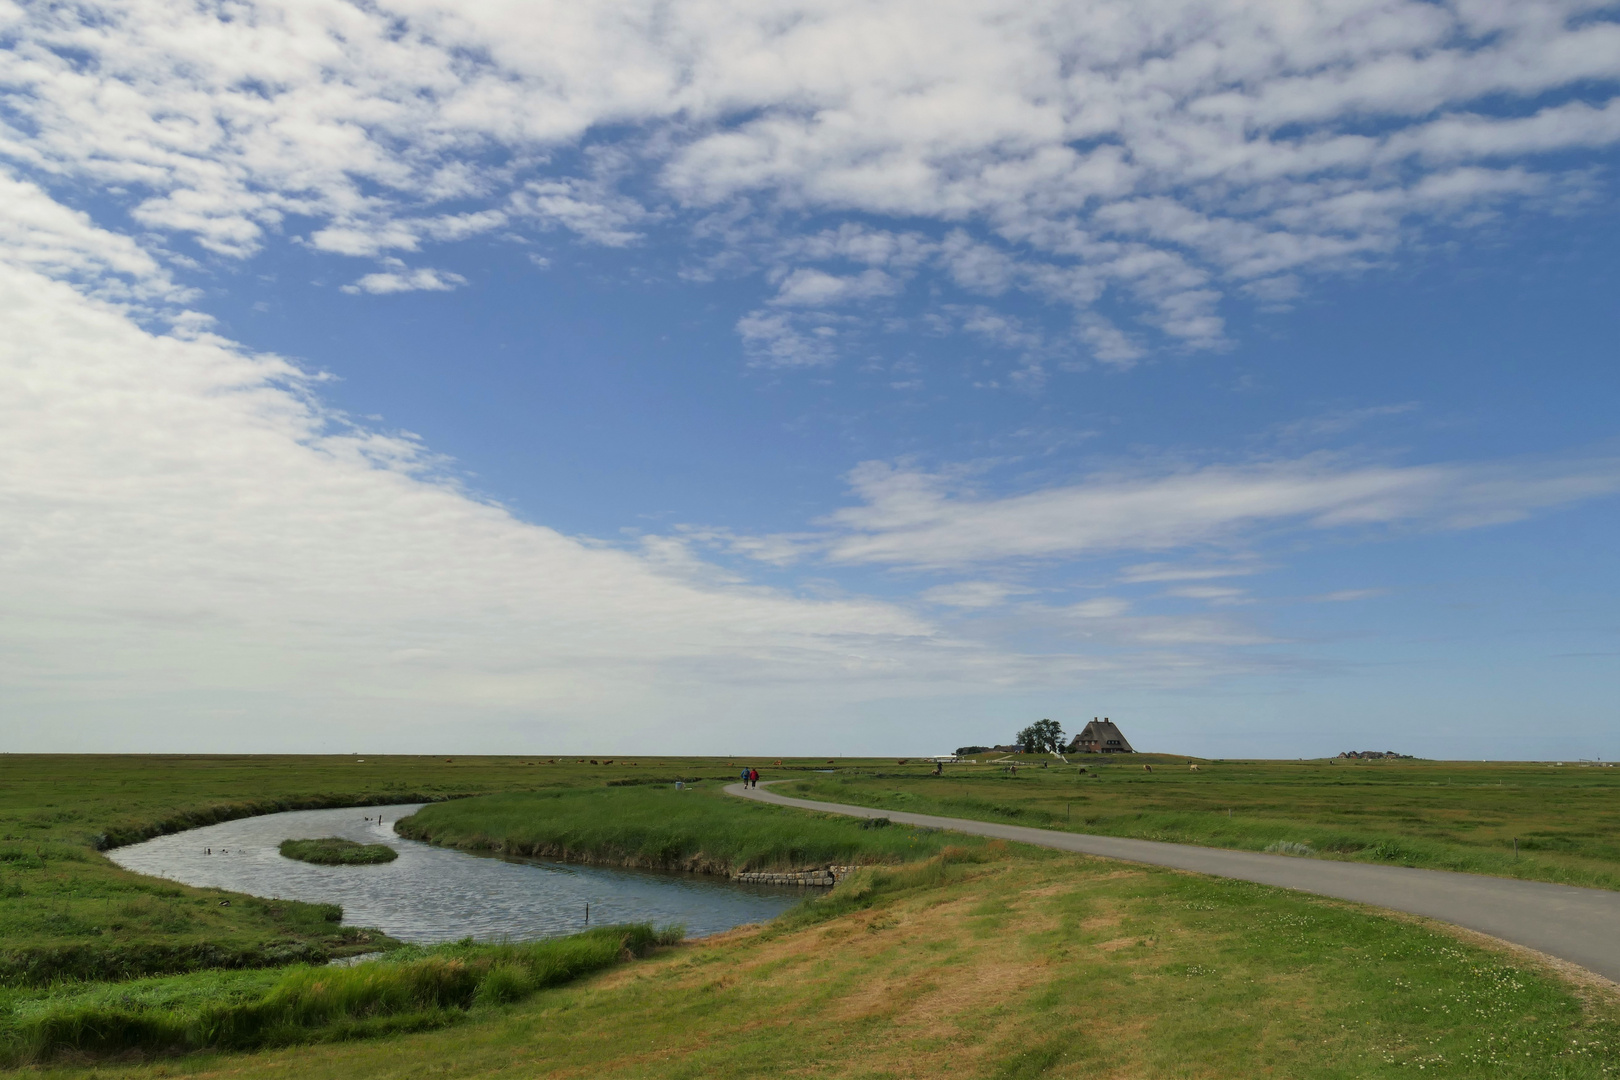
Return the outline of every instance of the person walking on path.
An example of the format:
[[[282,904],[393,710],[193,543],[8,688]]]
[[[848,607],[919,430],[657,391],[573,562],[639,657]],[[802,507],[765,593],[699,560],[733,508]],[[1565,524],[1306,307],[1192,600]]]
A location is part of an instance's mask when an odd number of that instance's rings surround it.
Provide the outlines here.
[[[751,769],[749,773],[749,787],[757,788],[759,777],[758,769]]]

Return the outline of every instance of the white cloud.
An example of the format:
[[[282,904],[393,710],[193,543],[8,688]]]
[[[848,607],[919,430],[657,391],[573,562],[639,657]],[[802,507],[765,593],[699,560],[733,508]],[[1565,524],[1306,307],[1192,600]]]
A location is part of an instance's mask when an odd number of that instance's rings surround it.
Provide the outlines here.
[[[1129,602],[1121,598],[1109,597],[1096,597],[1071,605],[1065,610],[1067,614],[1084,619],[1103,619],[1116,618],[1124,614],[1130,607]]]
[[[1202,600],[1215,604],[1225,605],[1249,602],[1246,590],[1237,588],[1205,585],[1206,586],[1181,586],[1166,590],[1166,595],[1179,598]]]
[[[1265,568],[1257,565],[1232,565],[1145,563],[1128,566],[1122,569],[1119,576],[1121,581],[1129,583],[1209,580],[1227,577],[1253,575]]]
[[[987,298],[1019,289],[1077,311],[1080,344],[1101,361],[1127,365],[1156,343],[1219,349],[1227,340],[1222,301],[1234,291],[1285,303],[1316,275],[1390,261],[1431,223],[1461,224],[1590,183],[1581,155],[1620,144],[1620,31],[1607,8],[1557,0],[1496,4],[1355,0],[1310,6],[1177,0],[991,1],[953,6],[894,0],[851,6],[801,0],[772,5],[535,4],[257,0],[226,8],[130,1],[17,8],[0,65],[14,121],[0,130],[0,154],[37,176],[124,190],[143,227],[188,235],[213,253],[241,257],[274,240],[290,218],[310,222],[316,249],[369,257],[517,223],[566,228],[591,244],[630,246],[654,219],[701,229],[712,210],[740,217],[704,243],[775,246],[760,262],[789,276],[781,302],[798,305],[884,294],[922,273]],[[1114,326],[1094,309],[1108,295],[1141,326]]]
[[[252,355],[215,336],[154,336],[123,313],[29,270],[0,264],[0,384],[0,577],[8,583],[0,616],[0,688],[9,716],[75,718],[110,736],[109,723],[143,723],[143,745],[309,745],[327,732],[391,729],[390,738],[455,744],[459,728],[496,718],[544,725],[558,744],[588,739],[597,718],[615,717],[617,729],[640,732],[674,714],[757,710],[763,701],[809,682],[841,698],[1045,677],[1018,657],[953,639],[902,607],[860,598],[808,599],[753,585],[695,559],[684,542],[652,538],[638,551],[618,550],[522,522],[438,476],[438,463],[412,440],[357,428],[322,410],[299,371],[277,357]],[[224,703],[252,718],[218,735],[206,719]]]
[[[87,215],[64,207],[35,185],[0,172],[0,261],[80,283],[91,291],[110,298],[156,301],[184,301],[186,294],[174,285],[163,265],[131,238],[96,227]]]
[[[919,598],[925,602],[944,606],[967,609],[985,609],[1002,605],[1012,596],[1031,592],[1032,590],[1004,583],[987,581],[966,581],[932,587],[922,592]]]
[[[430,268],[420,268],[412,271],[385,271],[365,275],[352,284],[343,286],[342,291],[353,294],[362,292],[379,295],[412,291],[451,291],[467,282],[466,278],[458,274]]]
[[[629,226],[649,216],[637,202],[616,194],[601,182],[565,179],[531,182],[513,198],[513,208],[519,214],[534,218],[544,225],[567,228],[587,240],[608,247],[625,247],[642,239],[642,235]]]
[[[828,274],[818,270],[802,268],[790,273],[781,283],[771,303],[783,306],[826,307],[851,301],[894,295],[901,286],[894,278],[880,270],[872,269],[859,274],[841,277]]]
[[[822,365],[832,362],[836,357],[836,330],[823,319],[814,316],[807,320],[783,314],[754,311],[742,317],[735,327],[753,364],[763,367],[789,368]]]
[[[1418,409],[1417,403],[1408,402],[1395,404],[1337,411],[1288,423],[1276,430],[1281,439],[1314,438],[1345,433],[1377,420],[1412,413]]]
[[[1093,647],[1166,648],[1225,651],[1279,643],[1277,638],[1230,620],[1201,616],[1132,614],[1130,602],[1118,597],[1097,597],[1061,608],[1028,608],[1025,614],[1032,618],[1054,619],[1070,624],[1070,629]],[[1176,653],[1179,662],[1186,664],[1192,660],[1191,653]],[[1235,657],[1227,656],[1226,664],[1235,663]]]
[[[850,482],[864,502],[828,517],[827,556],[835,562],[951,568],[1007,559],[1048,559],[1231,543],[1260,531],[1286,527],[1318,530],[1382,526],[1458,529],[1516,521],[1534,512],[1620,491],[1620,461],[1609,459],[1556,463],[1520,462],[1489,464],[1357,465],[1322,454],[1301,459],[1183,469],[1152,475],[1096,475],[1079,483],[996,499],[956,493],[950,478],[870,461],[854,471]]]
[[[419,246],[418,233],[402,222],[384,222],[372,228],[349,225],[336,225],[319,230],[311,235],[309,244],[318,250],[359,257],[374,257],[391,250],[416,251]]]
[[[1372,588],[1374,589],[1357,589],[1339,590],[1306,598],[1311,601],[1332,603],[1347,602],[1372,598],[1388,594],[1388,589]]]

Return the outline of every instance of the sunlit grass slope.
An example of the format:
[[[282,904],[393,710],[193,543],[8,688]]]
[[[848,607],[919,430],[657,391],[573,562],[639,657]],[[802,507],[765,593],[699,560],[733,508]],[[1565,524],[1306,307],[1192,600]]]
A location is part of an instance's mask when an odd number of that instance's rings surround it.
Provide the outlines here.
[[[431,805],[396,823],[397,832],[407,837],[474,850],[625,865],[718,872],[895,862],[932,856],[949,840],[943,833],[895,827],[874,829],[871,822],[747,802],[722,794],[716,781],[697,788],[617,787],[500,794]]]
[[[1438,931],[1333,902],[1252,885],[1062,855],[1013,850],[988,862],[980,852],[864,872],[830,897],[776,925],[692,943],[508,1006],[477,1006],[456,1027],[380,1039],[237,1055],[202,1055],[147,1065],[99,1065],[99,1077],[178,1076],[326,1080],[408,1077],[819,1077],[1104,1078],[1371,1078],[1420,1076],[1597,1079],[1620,1070],[1620,1033],[1614,999],[1596,991],[1585,999],[1527,963],[1481,950]]]
[[[1003,765],[951,765],[937,778],[929,766],[849,767],[830,777],[812,774],[774,788],[785,794],[883,808],[1093,833],[1254,850],[1273,848],[1325,857],[1428,867],[1620,889],[1620,769],[1549,763],[1354,762],[1338,761],[1272,762],[1198,761],[1165,755],[1075,756],[1069,766],[1050,758],[1023,758],[1015,775]]]

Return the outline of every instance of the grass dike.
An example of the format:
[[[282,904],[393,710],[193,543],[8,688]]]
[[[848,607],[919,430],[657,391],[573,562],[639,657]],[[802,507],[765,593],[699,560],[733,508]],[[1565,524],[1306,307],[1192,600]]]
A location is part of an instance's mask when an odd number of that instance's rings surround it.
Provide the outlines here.
[[[286,858],[319,865],[340,866],[375,865],[391,862],[398,858],[398,851],[386,844],[363,844],[343,838],[330,837],[315,839],[287,839],[278,846],[279,854]]]
[[[1620,1069],[1620,1001],[1610,992],[1583,997],[1530,958],[1502,954],[1418,921],[1389,918],[1363,907],[1248,883],[993,843],[975,851],[948,846],[928,859],[865,868],[832,891],[771,922],[684,944],[501,1004],[476,1002],[452,1023],[365,1040],[331,1036],[283,1050],[269,1044],[252,1055],[201,1054],[145,1063],[96,1063],[101,1079],[229,1075],[234,1080],[362,1080],[439,1075],[528,1080],[536,1076],[749,1078],[765,1075],[848,1077],[1088,1078],[1289,1077],[1298,1080],[1379,1080],[1426,1075],[1519,1080],[1602,1080]]]

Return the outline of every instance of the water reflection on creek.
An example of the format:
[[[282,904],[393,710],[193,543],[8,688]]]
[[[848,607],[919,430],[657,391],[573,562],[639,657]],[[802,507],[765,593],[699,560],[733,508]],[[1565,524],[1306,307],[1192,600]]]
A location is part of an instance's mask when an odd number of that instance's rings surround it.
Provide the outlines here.
[[[195,886],[214,887],[260,896],[342,904],[345,924],[376,927],[404,941],[427,943],[463,938],[527,940],[584,930],[587,902],[591,925],[621,922],[683,923],[690,936],[702,936],[746,923],[767,920],[799,901],[807,890],[742,884],[707,876],[614,869],[539,861],[486,858],[396,837],[391,824],[423,804],[289,812],[242,819],[182,832],[110,851],[108,857],[126,869]],[[400,858],[388,864],[347,867],[318,866],[283,858],[276,850],[282,840],[331,836],[393,846]]]

